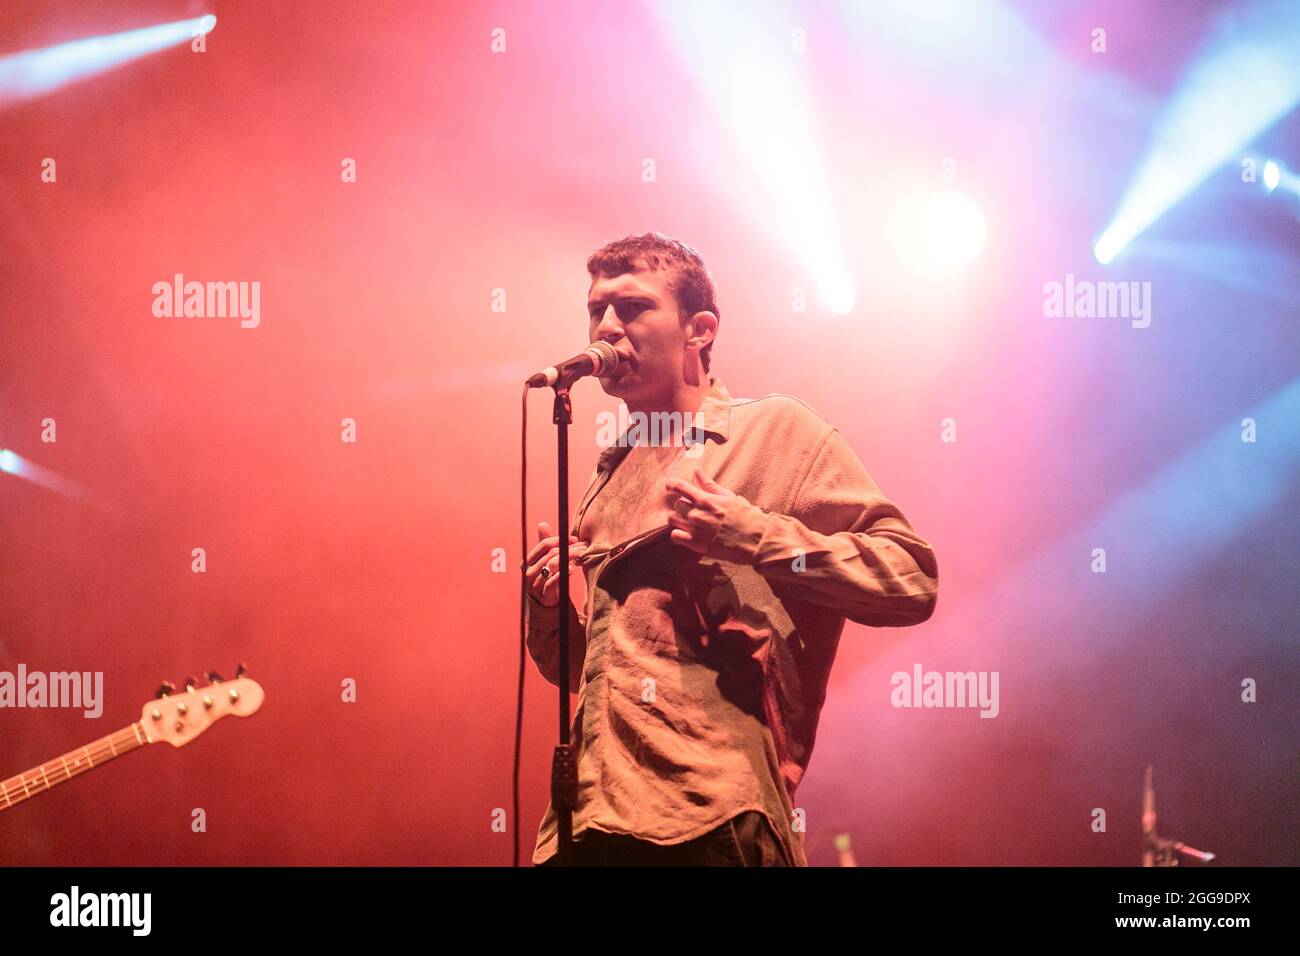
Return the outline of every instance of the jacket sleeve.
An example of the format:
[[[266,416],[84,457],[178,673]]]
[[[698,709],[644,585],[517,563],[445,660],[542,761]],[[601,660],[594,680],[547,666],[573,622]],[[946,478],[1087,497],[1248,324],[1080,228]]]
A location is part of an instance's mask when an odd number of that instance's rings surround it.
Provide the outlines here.
[[[806,601],[836,609],[857,623],[873,626],[904,626],[923,622],[933,614],[938,592],[937,562],[932,547],[912,528],[900,510],[884,496],[851,448],[834,427],[829,425],[811,465],[796,490],[789,515],[765,511],[742,497],[730,510],[707,556],[751,565],[770,582],[780,584]]]
[[[558,652],[559,607],[546,607],[528,593],[525,606],[526,634],[526,646],[543,677],[551,684],[559,687]],[[568,607],[570,616],[569,635],[569,687],[571,692],[576,693],[583,670],[586,652],[585,628],[571,601],[566,598],[562,604]]]
[[[559,606],[547,608],[526,591],[525,614],[527,648],[543,677],[551,684],[559,687],[558,648]],[[569,636],[570,658],[569,685],[571,692],[577,692],[585,661],[586,649],[585,621],[581,619],[571,600],[566,595],[562,605],[568,607],[570,616]],[[600,475],[605,459],[603,455],[590,479],[584,501],[590,496]],[[571,517],[570,528],[575,527],[582,508]]]

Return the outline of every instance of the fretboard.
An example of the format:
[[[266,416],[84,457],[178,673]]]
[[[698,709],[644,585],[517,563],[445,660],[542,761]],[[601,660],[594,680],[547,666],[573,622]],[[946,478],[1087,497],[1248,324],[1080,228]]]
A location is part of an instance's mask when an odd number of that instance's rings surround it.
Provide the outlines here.
[[[99,739],[85,746],[0,783],[0,811],[4,811],[24,800],[57,784],[142,746],[147,742],[139,725],[134,723],[127,727]]]

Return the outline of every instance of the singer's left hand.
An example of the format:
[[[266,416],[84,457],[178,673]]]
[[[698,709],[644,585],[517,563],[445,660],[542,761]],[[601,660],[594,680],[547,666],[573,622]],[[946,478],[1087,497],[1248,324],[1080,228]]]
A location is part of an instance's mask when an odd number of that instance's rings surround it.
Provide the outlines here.
[[[701,554],[707,553],[732,507],[740,500],[739,496],[706,476],[697,468],[694,473],[695,483],[677,479],[667,479],[666,490],[679,496],[673,503],[668,522],[673,529],[669,534],[673,541]]]

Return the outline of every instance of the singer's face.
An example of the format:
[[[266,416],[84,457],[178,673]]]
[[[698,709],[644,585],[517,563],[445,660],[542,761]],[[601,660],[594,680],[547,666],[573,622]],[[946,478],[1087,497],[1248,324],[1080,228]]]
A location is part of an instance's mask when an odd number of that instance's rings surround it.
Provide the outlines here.
[[[599,380],[606,393],[633,402],[662,396],[682,379],[684,350],[688,329],[681,321],[675,297],[670,286],[670,276],[664,271],[639,271],[611,277],[598,277],[592,284],[588,295],[589,342],[606,341],[620,354],[620,362],[612,375],[601,376]]]

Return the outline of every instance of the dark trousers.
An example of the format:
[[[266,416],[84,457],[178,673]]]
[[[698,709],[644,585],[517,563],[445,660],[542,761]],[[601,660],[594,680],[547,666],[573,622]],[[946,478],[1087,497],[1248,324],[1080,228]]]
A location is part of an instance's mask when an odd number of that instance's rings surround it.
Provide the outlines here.
[[[661,845],[624,835],[609,834],[588,828],[574,844],[574,865],[581,866],[687,867],[700,866],[791,866],[784,849],[764,814],[756,811],[745,811],[720,826],[697,838],[673,845]],[[553,856],[539,866],[558,866],[558,856]]]

